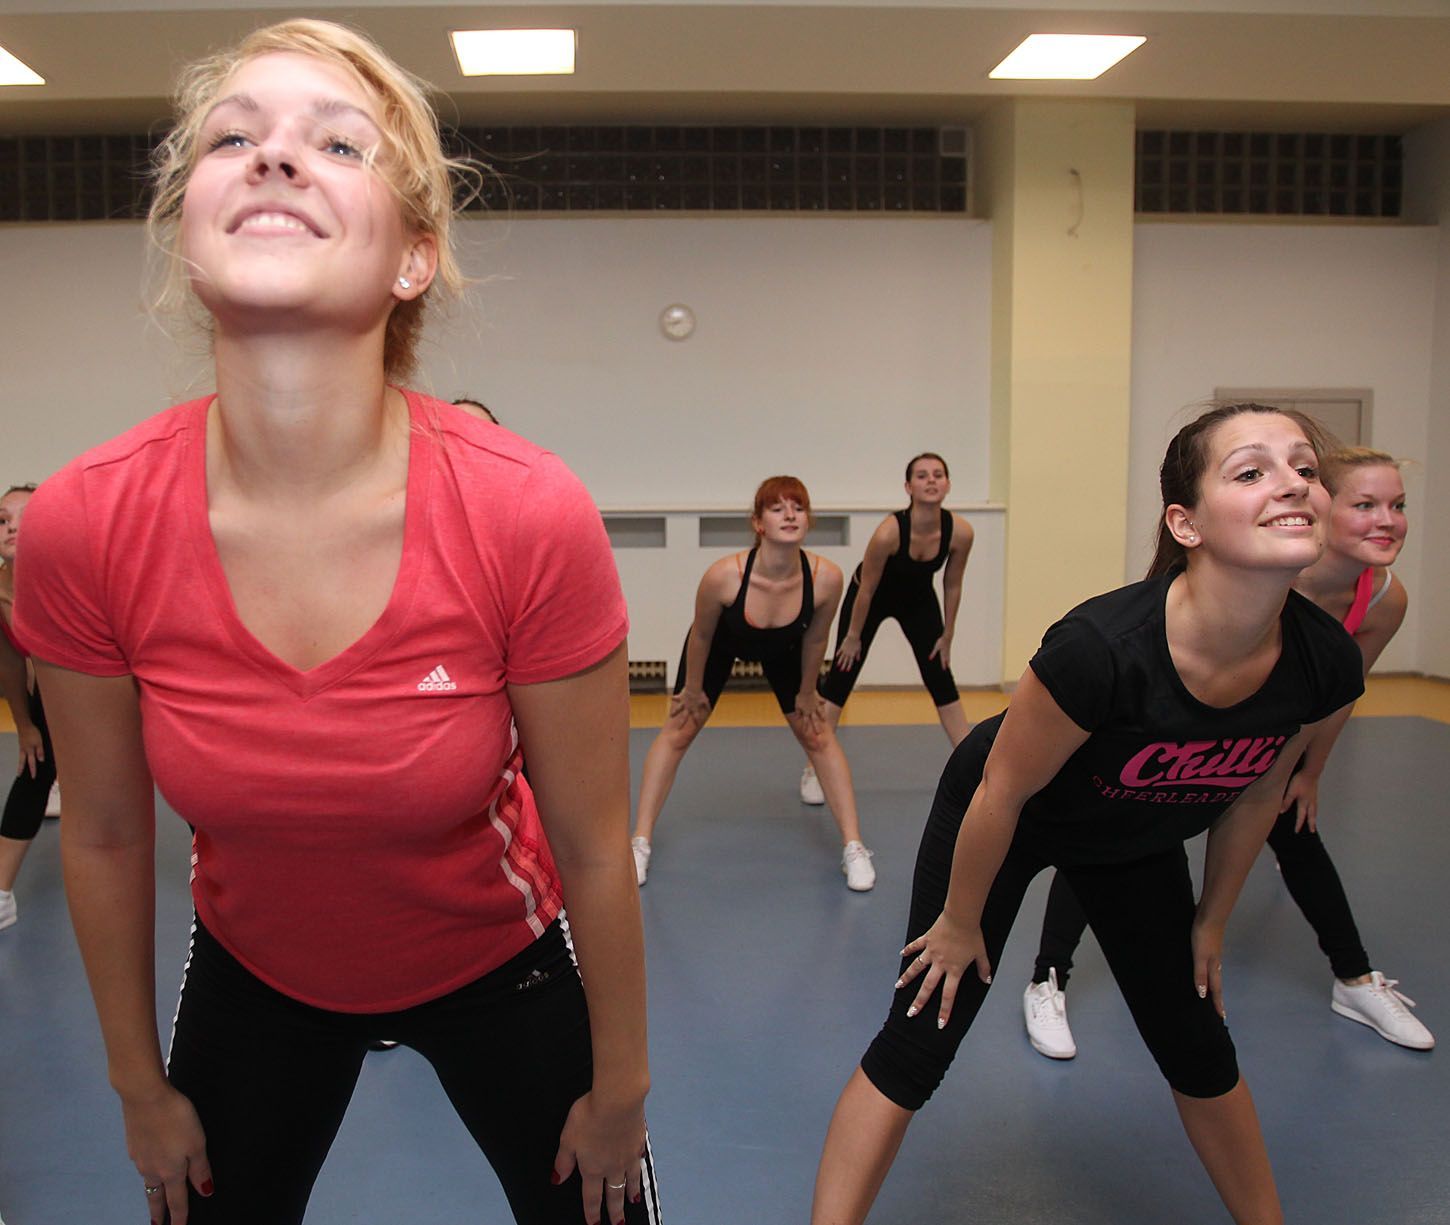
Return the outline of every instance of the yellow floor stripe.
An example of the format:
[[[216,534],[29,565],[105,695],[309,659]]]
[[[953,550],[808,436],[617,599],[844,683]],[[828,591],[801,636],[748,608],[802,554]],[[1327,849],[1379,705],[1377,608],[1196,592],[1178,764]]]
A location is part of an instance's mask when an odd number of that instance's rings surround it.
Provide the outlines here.
[[[1370,677],[1365,695],[1356,706],[1355,717],[1418,716],[1450,724],[1450,681],[1418,677]],[[862,690],[853,695],[844,712],[842,722],[846,726],[935,725],[937,721],[933,704],[924,690],[914,689]],[[721,727],[752,727],[778,725],[783,721],[773,694],[767,691],[725,692],[709,724]],[[665,719],[668,707],[668,694],[637,694],[631,696],[631,726],[637,728],[659,727]],[[972,722],[980,721],[1006,708],[1007,696],[996,689],[962,690],[963,709]]]

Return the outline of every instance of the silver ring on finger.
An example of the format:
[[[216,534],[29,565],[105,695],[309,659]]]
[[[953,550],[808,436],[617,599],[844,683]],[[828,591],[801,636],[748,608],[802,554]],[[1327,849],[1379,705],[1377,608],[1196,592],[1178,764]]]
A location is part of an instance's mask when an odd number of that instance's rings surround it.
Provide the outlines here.
[[[607,1188],[613,1190],[622,1190],[626,1187],[627,1183],[623,1181],[619,1184],[606,1183]]]
[[[155,1185],[144,1185],[143,1188],[145,1194],[149,1197],[157,1195],[165,1189],[163,1184]]]

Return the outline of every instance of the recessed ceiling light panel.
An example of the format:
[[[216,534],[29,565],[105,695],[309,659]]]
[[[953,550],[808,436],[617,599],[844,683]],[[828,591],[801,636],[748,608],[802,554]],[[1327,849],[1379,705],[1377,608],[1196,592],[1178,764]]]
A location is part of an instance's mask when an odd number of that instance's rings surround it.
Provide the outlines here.
[[[453,30],[450,36],[461,73],[466,76],[572,74],[575,70],[576,31],[570,29]]]
[[[1059,79],[1090,80],[1098,77],[1145,42],[1147,38],[1139,36],[1079,35],[1065,34],[1032,34],[989,73],[992,79]]]
[[[0,46],[0,86],[34,85],[44,85],[46,81],[10,52]]]

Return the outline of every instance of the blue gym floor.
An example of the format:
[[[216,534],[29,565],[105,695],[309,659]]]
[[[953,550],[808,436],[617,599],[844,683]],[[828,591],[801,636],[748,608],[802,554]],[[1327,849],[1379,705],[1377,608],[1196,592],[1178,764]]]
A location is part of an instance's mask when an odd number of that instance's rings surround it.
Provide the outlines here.
[[[650,880],[642,893],[649,952],[653,1084],[649,1113],[665,1221],[673,1225],[806,1222],[819,1147],[837,1093],[885,1011],[900,947],[916,841],[948,745],[936,727],[848,728],[842,731],[880,881],[873,894],[849,894],[839,873],[836,831],[827,813],[795,802],[800,756],[785,728],[708,729],[687,758],[657,833]],[[1090,938],[1069,992],[1078,1059],[1056,1064],[1033,1053],[1023,1034],[1020,1005],[1045,894],[1046,878],[1034,884],[988,1001],[941,1093],[918,1117],[872,1216],[873,1222],[982,1222],[994,1225],[1185,1225],[1228,1220],[1181,1132],[1174,1109]],[[1235,912],[1225,964],[1227,1003],[1242,1066],[1255,1094],[1289,1221],[1337,1225],[1440,1225],[1450,1221],[1450,1178],[1444,1173],[1450,1076],[1441,1054],[1405,1051],[1329,1011],[1330,972],[1265,852]],[[146,1208],[124,1141],[60,887],[55,823],[46,824],[18,882],[19,924],[0,934],[0,1207],[6,1225],[138,1225]],[[1402,981],[1429,1027],[1450,1042],[1450,992],[1439,961],[1450,915],[1450,804],[1434,770],[1450,756],[1450,727],[1421,718],[1355,719],[1345,731],[1325,779],[1322,823],[1377,968]],[[490,1175],[421,1059],[405,1049],[370,1056],[348,1117],[314,1195],[308,1225],[469,1225],[510,1220]],[[187,828],[163,811],[159,841],[158,1012],[169,1025],[188,933]],[[636,774],[652,731],[632,733]],[[11,760],[13,737],[0,737],[0,761]]]

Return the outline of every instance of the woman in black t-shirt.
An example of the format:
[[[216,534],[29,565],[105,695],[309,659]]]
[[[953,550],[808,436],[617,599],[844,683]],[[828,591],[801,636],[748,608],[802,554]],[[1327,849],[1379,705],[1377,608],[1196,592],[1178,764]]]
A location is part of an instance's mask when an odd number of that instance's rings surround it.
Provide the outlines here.
[[[956,748],[939,784],[918,857],[906,946],[894,1006],[836,1105],[818,1174],[813,1221],[837,1225],[864,1220],[915,1112],[938,1085],[979,1007],[1027,885],[1041,869],[1055,864],[1076,891],[1143,1037],[1170,1086],[1185,1129],[1235,1222],[1276,1223],[1283,1219],[1256,1114],[1223,1020],[1220,963],[1226,919],[1280,806],[1292,764],[1318,723],[1358,696],[1362,688],[1356,648],[1333,619],[1291,590],[1297,572],[1320,556],[1327,506],[1308,419],[1256,405],[1230,405],[1206,413],[1175,436],[1160,471],[1164,508],[1157,555],[1147,580],[1085,602],[1049,629],[1003,716],[982,723]],[[1203,895],[1196,905],[1182,842],[1207,829]]]

